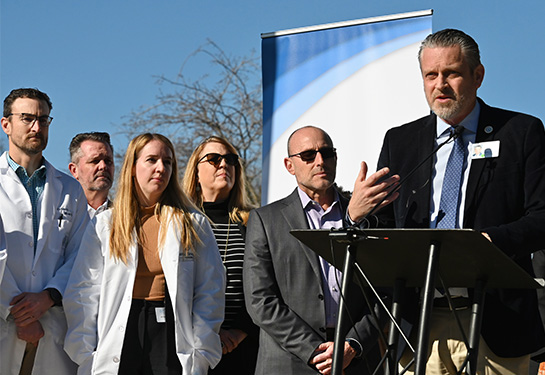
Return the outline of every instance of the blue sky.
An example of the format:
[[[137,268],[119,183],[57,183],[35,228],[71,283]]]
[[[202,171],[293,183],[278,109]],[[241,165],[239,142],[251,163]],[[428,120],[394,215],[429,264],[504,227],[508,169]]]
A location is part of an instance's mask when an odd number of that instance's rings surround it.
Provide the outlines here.
[[[162,87],[156,86],[156,76],[163,75],[174,79],[187,56],[210,38],[230,55],[249,55],[253,49],[260,56],[261,33],[313,25],[428,9],[434,9],[433,31],[448,27],[459,28],[473,36],[481,46],[482,60],[486,70],[484,82],[479,94],[488,104],[529,113],[545,120],[545,62],[545,2],[541,0],[515,1],[500,0],[496,1],[353,0],[345,1],[303,0],[249,1],[245,0],[155,1],[133,0],[129,1],[113,0],[72,1],[58,0],[0,0],[0,95],[2,99],[15,87],[36,87],[50,94],[54,107],[51,115],[55,118],[50,129],[49,145],[43,155],[61,170],[67,170],[69,142],[76,133],[84,131],[108,131],[112,134],[114,146],[119,150],[126,148],[127,138],[116,133],[125,116],[142,106],[151,105]],[[207,73],[210,65],[195,61],[183,71],[197,78]],[[403,82],[397,87],[392,87],[392,107],[398,99],[403,101]]]

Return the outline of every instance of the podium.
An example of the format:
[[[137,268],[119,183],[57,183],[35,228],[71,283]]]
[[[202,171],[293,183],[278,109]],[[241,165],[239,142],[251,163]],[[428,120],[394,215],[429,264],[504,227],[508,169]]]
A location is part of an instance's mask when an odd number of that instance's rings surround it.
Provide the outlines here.
[[[401,307],[398,298],[405,287],[424,287],[419,322],[417,346],[415,351],[416,363],[416,375],[424,375],[428,356],[429,330],[429,321],[433,305],[433,296],[436,287],[465,287],[474,289],[474,299],[472,303],[472,317],[469,330],[469,342],[467,362],[467,375],[474,375],[476,370],[485,288],[497,288],[536,289],[542,287],[532,277],[480,233],[469,229],[368,229],[364,231],[353,228],[335,230],[292,230],[291,234],[337,268],[343,270],[342,291],[343,296],[353,274],[354,262],[358,265],[372,286],[394,288],[391,319],[388,341],[389,354],[388,366],[390,373],[396,375],[397,371],[395,347],[397,346],[399,320]],[[342,351],[337,343],[345,341],[341,334],[342,329],[337,329],[335,336],[335,350],[333,360],[333,375],[342,374]],[[344,301],[340,298],[337,328],[346,325]],[[439,272],[444,283],[440,283],[437,277]]]

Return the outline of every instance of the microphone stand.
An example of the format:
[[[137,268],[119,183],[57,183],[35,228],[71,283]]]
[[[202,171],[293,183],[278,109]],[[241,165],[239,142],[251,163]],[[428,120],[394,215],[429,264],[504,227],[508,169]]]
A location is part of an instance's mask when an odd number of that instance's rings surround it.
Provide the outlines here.
[[[451,131],[449,137],[444,142],[440,144],[425,158],[404,177],[400,181],[396,187],[392,190],[380,201],[376,204],[368,214],[364,217],[364,221],[376,211],[384,201],[390,197],[401,188],[408,179],[429,159],[434,155],[445,145],[451,141],[455,140],[462,134],[465,129],[463,126],[455,125]]]
[[[357,242],[367,237],[363,231],[357,231],[353,226],[345,229],[344,233],[334,232],[330,233],[330,238],[338,240],[341,239],[348,242],[347,251],[343,268],[343,273],[341,289],[341,296],[346,296],[348,289],[348,284],[352,278],[354,265],[356,256]],[[344,298],[341,298],[339,302],[334,342],[332,370],[331,375],[342,375],[343,367],[344,345],[339,345],[346,340],[346,321],[345,316],[347,308],[345,306]],[[424,159],[403,178],[400,181],[397,186],[393,189],[371,209],[360,222],[366,221],[380,206],[383,202],[397,192],[406,181],[430,158],[438,152],[444,145],[457,138],[462,134],[465,129],[463,126],[456,125],[445,142],[440,144]],[[373,286],[369,284],[374,293],[376,292]],[[397,373],[397,369],[393,370]],[[399,328],[396,323],[396,327]]]

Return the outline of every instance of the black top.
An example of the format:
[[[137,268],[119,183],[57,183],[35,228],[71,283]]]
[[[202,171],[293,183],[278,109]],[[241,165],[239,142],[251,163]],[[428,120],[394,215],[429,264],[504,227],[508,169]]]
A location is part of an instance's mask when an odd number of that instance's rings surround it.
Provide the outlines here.
[[[203,209],[206,215],[211,219],[214,224],[212,227],[218,246],[221,258],[226,270],[226,294],[225,319],[222,325],[223,329],[237,328],[247,333],[253,328],[255,330],[252,322],[246,311],[244,300],[242,276],[244,255],[244,238],[241,224],[230,222],[228,212],[228,201],[223,202],[203,202]]]

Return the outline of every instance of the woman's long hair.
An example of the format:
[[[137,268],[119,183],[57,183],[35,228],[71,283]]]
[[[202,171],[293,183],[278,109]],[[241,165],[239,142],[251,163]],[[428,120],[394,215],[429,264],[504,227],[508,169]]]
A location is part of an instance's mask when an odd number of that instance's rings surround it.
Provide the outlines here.
[[[193,201],[197,206],[202,208],[203,204],[203,198],[200,189],[200,185],[198,181],[198,165],[201,153],[205,146],[210,143],[219,143],[226,147],[229,153],[239,154],[233,145],[223,137],[215,136],[210,136],[200,143],[195,149],[189,159],[183,179],[183,187],[186,193]],[[253,208],[246,192],[246,179],[243,165],[239,158],[239,162],[235,167],[235,181],[229,196],[228,207],[230,220],[234,222],[238,222],[246,224],[249,215],[249,211]]]
[[[194,242],[201,242],[193,223],[191,211],[195,211],[195,206],[183,191],[178,180],[178,170],[174,147],[167,137],[160,134],[146,133],[138,136],[131,140],[126,152],[120,174],[118,187],[113,206],[112,223],[109,243],[111,256],[126,263],[128,257],[130,245],[135,241],[141,240],[139,234],[141,226],[140,206],[135,185],[136,179],[133,175],[133,169],[142,150],[151,140],[158,140],[169,148],[172,154],[172,171],[169,181],[156,206],[155,212],[158,216],[160,224],[159,249],[161,249],[166,237],[167,228],[170,222],[178,226],[181,233],[181,242],[185,253],[194,252]]]

